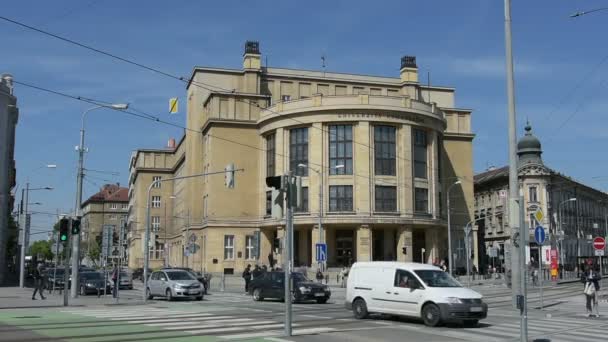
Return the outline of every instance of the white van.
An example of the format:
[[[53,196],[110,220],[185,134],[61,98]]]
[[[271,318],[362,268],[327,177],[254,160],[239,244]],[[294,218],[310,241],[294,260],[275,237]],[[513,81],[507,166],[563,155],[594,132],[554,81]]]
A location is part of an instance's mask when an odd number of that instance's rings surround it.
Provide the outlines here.
[[[356,318],[363,319],[370,313],[382,313],[422,318],[425,324],[429,326],[436,326],[443,322],[454,321],[462,322],[468,325],[476,325],[480,319],[487,318],[487,304],[483,303],[481,294],[463,286],[446,272],[437,267],[425,264],[397,262],[356,262],[351,268],[348,277],[345,305],[347,309],[352,310]]]

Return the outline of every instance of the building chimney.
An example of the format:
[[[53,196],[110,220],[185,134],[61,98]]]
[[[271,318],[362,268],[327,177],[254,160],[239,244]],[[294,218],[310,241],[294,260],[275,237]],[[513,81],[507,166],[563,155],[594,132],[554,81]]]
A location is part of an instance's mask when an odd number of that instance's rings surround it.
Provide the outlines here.
[[[402,82],[411,82],[418,83],[418,69],[416,63],[416,56],[402,56],[401,61],[400,78]]]
[[[245,49],[243,57],[243,69],[251,71],[256,71],[261,70],[261,55],[258,41],[246,41],[245,45]]]
[[[167,148],[174,149],[175,149],[176,143],[175,139],[174,138],[170,138],[168,141],[167,146]]]

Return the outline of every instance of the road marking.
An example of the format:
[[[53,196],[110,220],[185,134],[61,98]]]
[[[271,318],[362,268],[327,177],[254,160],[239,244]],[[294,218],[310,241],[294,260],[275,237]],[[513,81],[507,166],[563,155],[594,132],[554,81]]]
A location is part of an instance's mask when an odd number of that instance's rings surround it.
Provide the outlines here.
[[[184,326],[202,327],[207,326],[225,326],[232,325],[225,320],[221,319],[219,320],[207,320],[209,321],[191,320],[178,322],[156,323],[151,324],[145,323],[145,325],[150,326],[161,327],[165,327],[170,330],[174,330],[188,328]],[[254,319],[248,318],[242,318],[240,319],[230,319],[229,322],[240,323],[245,322],[249,322],[254,321]]]
[[[234,316],[215,316],[211,317],[207,316],[208,317],[201,317],[183,318],[179,318],[157,319],[147,320],[145,319],[129,320],[126,322],[131,323],[157,323],[170,322],[179,320],[184,321],[188,320],[189,321],[202,321],[231,319]]]
[[[206,329],[186,330],[185,332],[193,334],[208,333],[218,333],[243,330],[243,327],[228,327],[224,328],[216,328]],[[283,327],[283,323],[279,323],[275,324],[271,324],[254,326],[249,326],[245,329],[252,330],[262,330],[267,329],[278,328]],[[295,326],[296,324],[292,325]]]
[[[333,317],[322,316],[312,315],[299,315],[300,317],[304,317],[316,319],[333,319]]]
[[[283,334],[283,331],[275,330],[273,331],[262,332],[256,333],[248,333],[227,335],[219,336],[220,338],[225,339],[247,339],[260,337],[279,336]],[[292,329],[292,335],[307,335],[316,334],[334,331],[336,329],[330,328],[319,327],[321,328],[310,328]],[[288,340],[274,338],[268,340],[275,341],[286,341]]]
[[[206,313],[190,313],[186,314],[163,315],[159,316],[158,315],[152,316],[135,316],[125,317],[111,318],[111,320],[118,321],[147,321],[155,319],[160,319],[175,320],[184,318],[188,318],[207,317],[212,316],[212,314]]]
[[[199,322],[191,322],[187,324],[179,326],[161,326],[155,325],[153,326],[164,328],[162,329],[171,330],[198,329],[212,328],[223,327],[243,327],[249,330],[249,326],[256,325],[260,325],[277,324],[277,322],[272,320],[260,321],[256,321],[252,319],[245,319],[241,320],[235,320],[230,323],[222,322],[214,322],[208,325],[206,321],[205,324],[199,324]]]

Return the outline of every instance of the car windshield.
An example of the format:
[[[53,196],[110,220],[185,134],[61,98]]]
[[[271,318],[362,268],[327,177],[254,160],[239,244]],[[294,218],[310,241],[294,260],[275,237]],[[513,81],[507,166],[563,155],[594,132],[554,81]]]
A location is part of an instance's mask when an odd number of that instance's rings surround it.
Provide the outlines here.
[[[121,272],[120,275],[121,278],[127,278],[129,276],[128,273]]]
[[[84,278],[89,279],[101,279],[102,275],[99,273],[95,272],[91,272],[89,273],[83,273],[80,275]]]
[[[310,282],[310,281],[304,274],[300,273],[293,273],[292,276],[295,282]]]
[[[433,287],[462,287],[460,283],[459,283],[446,272],[439,270],[415,270],[414,272],[422,279],[426,286]]]
[[[195,280],[195,278],[189,273],[185,271],[177,272],[179,271],[173,271],[171,272],[166,272],[170,280]]]

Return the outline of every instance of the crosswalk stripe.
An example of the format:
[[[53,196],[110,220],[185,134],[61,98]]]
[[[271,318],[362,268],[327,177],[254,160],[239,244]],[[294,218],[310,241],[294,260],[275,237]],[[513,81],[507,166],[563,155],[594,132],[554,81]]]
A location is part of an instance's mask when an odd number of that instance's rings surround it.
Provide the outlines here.
[[[207,317],[213,315],[208,313],[181,313],[183,314],[167,315],[159,315],[139,316],[119,317],[115,318],[111,318],[111,320],[116,321],[146,321],[156,319],[162,319],[175,320],[185,318]]]
[[[254,320],[250,318],[241,318],[239,319],[231,319],[227,322],[225,319],[211,320],[206,321],[194,320],[184,320],[177,322],[150,323],[144,323],[145,325],[150,326],[163,327],[167,327],[167,329],[179,329],[188,328],[184,326],[191,326],[195,327],[200,326],[216,325],[225,326],[231,324],[228,322],[236,322],[234,323],[243,322],[250,322]]]
[[[254,333],[236,334],[219,336],[220,338],[225,339],[246,339],[263,337],[278,336],[282,335],[283,331],[275,330],[274,331]],[[330,328],[326,328],[320,327],[322,328],[306,328],[296,329],[292,330],[292,335],[300,335],[315,334],[334,331],[336,329]],[[276,339],[270,339],[274,341]]]
[[[235,331],[239,331],[244,329],[255,330],[262,330],[267,329],[278,328],[283,327],[283,323],[278,323],[276,324],[271,324],[255,326],[249,326],[245,328],[243,327],[234,327],[218,328],[204,329],[186,330],[185,332],[194,334],[205,333],[218,333]],[[295,324],[291,326],[298,325]]]
[[[196,322],[185,326],[162,326],[161,328],[168,330],[173,330],[196,329],[214,328],[223,327],[239,327],[248,328],[248,326],[256,325],[260,325],[277,324],[277,322],[272,320],[260,321],[255,321],[248,318],[246,322],[244,318],[243,321],[231,321],[231,323],[213,324],[196,324]]]
[[[204,317],[181,318],[171,318],[163,319],[165,318],[153,319],[145,319],[129,320],[126,322],[131,323],[159,323],[177,321],[177,320],[184,321],[186,320],[197,321],[222,320],[229,319],[233,318],[233,316],[213,316],[211,317],[208,316]]]
[[[604,331],[599,331],[595,328],[591,327],[584,331],[571,331],[560,333],[559,337],[560,336],[570,337],[576,337],[580,338],[583,337],[587,339],[587,340],[591,340],[595,339],[599,341],[604,340],[605,340],[606,336],[606,332]],[[593,329],[593,331],[589,331],[589,329]]]

